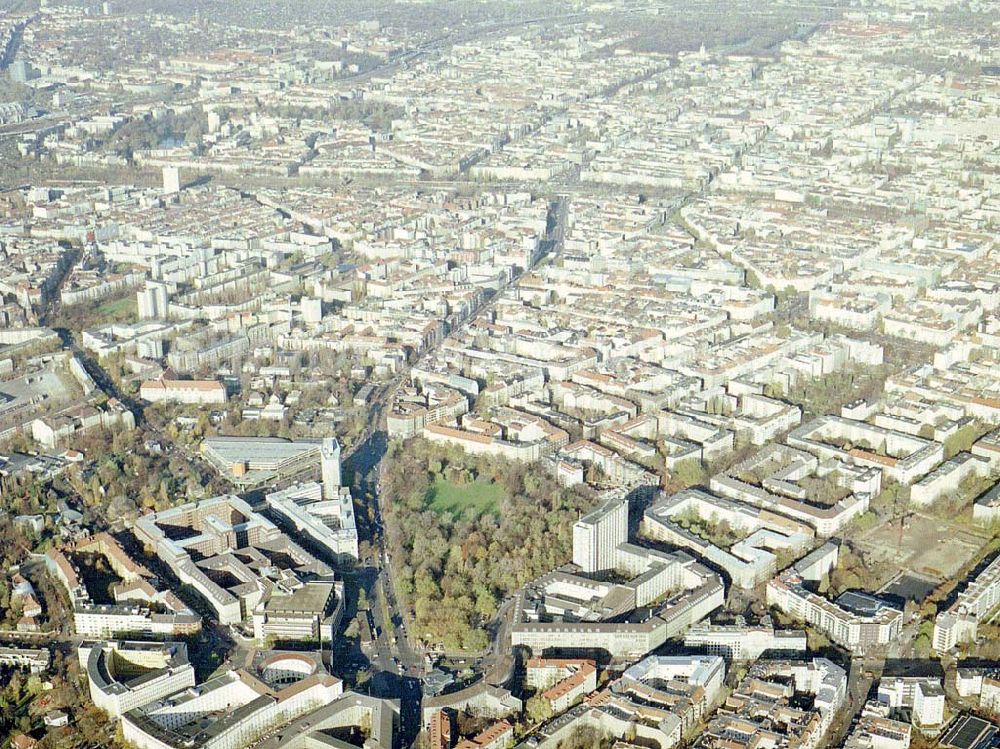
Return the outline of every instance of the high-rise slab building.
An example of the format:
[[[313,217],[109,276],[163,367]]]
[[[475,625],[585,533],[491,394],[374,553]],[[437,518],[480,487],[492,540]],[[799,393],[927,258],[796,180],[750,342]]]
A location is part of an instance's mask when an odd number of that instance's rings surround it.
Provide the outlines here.
[[[180,177],[179,168],[175,166],[165,166],[163,169],[163,190],[165,194],[173,194],[180,192]]]
[[[168,308],[169,300],[166,285],[155,282],[147,281],[145,288],[137,292],[138,315],[140,319],[166,319],[168,315]]]
[[[341,484],[340,445],[336,438],[330,437],[323,440],[321,448],[321,467],[324,499],[332,499],[338,496]]]
[[[587,574],[616,568],[617,547],[628,540],[628,502],[621,498],[615,497],[579,519],[575,524],[573,530],[573,562]]]

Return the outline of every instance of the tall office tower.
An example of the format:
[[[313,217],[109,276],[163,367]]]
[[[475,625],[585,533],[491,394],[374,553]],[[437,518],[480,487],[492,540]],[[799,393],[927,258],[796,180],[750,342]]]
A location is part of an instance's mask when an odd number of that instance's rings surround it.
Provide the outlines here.
[[[609,570],[615,567],[618,546],[628,540],[628,501],[615,497],[584,516],[573,525],[573,562],[587,573],[591,573]]]
[[[341,483],[341,467],[340,460],[341,448],[336,438],[331,437],[323,440],[321,447],[321,464],[323,491],[324,499],[334,499],[338,496]]]
[[[163,169],[163,188],[164,194],[173,194],[180,191],[180,179],[179,168],[174,166],[165,166]]]

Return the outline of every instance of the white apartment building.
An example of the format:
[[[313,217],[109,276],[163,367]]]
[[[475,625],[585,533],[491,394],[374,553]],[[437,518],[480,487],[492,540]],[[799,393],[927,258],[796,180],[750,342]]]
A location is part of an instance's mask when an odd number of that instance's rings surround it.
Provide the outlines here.
[[[140,387],[140,398],[151,403],[168,402],[203,405],[218,404],[225,404],[227,400],[227,392],[225,386],[222,382],[211,380],[177,380],[160,378],[143,382]]]
[[[98,639],[113,637],[127,633],[131,635],[174,636],[196,632],[201,628],[200,618],[192,612],[188,614],[157,614],[144,607],[119,604],[98,605],[93,604],[75,608],[73,618],[75,632],[81,636]]]
[[[266,517],[254,511],[245,501],[234,495],[221,495],[142,516],[134,525],[134,533],[141,542],[149,545],[181,581],[192,586],[213,608],[220,624],[234,624],[249,620],[259,604],[273,598],[272,590],[276,585],[285,591],[299,591],[304,581],[296,570],[309,569],[310,575],[321,579],[331,575],[333,570],[297,545]],[[184,526],[194,532],[186,538],[174,538],[168,529]],[[263,550],[280,552],[285,561],[266,555]]]
[[[1000,713],[1000,673],[995,669],[968,668],[959,666],[956,670],[956,690],[961,697],[978,697],[978,702],[981,708],[995,715]]]
[[[620,680],[616,683],[617,691],[625,692],[636,688],[637,684],[650,685],[653,690],[659,685],[676,681],[700,686],[704,691],[703,699],[705,706],[713,704],[725,680],[726,666],[724,659],[717,656],[646,656],[646,658],[624,671]]]
[[[807,580],[818,580],[837,564],[838,547],[829,541],[774,578],[766,586],[766,600],[768,605],[822,630],[835,642],[853,652],[863,653],[873,648],[886,645],[898,637],[902,629],[903,612],[870,595],[854,591],[845,592],[835,601],[831,601],[807,588],[803,583]]]
[[[636,605],[636,596],[647,575],[624,585],[599,584],[556,571],[531,583],[519,592],[515,600],[517,612],[511,631],[512,645],[525,645],[534,652],[563,648],[605,650],[613,656],[634,658],[644,655],[703,619],[725,603],[725,586],[719,576],[684,552],[656,554],[648,571],[658,584],[667,584],[666,590],[678,590],[643,620],[631,622],[602,621],[602,611],[611,617],[626,613]],[[562,606],[573,611],[569,621],[563,615]],[[646,604],[656,599],[645,595]],[[638,552],[647,551],[638,547],[632,547]]]
[[[939,726],[944,722],[945,693],[940,679],[924,677],[897,677],[881,679],[878,688],[878,700],[893,708],[911,708],[913,724],[924,727]]]
[[[944,462],[911,486],[910,501],[915,504],[925,506],[931,504],[944,496],[956,492],[964,481],[971,477],[982,477],[990,474],[991,466],[987,459],[968,452],[962,452]]]
[[[642,532],[648,538],[688,549],[726,572],[732,584],[740,587],[751,588],[773,576],[777,567],[777,552],[784,551],[792,553],[805,551],[814,537],[812,529],[804,524],[752,506],[714,495],[700,489],[686,489],[674,495],[660,497],[646,510],[642,522]],[[725,550],[705,538],[683,527],[676,519],[692,513],[711,525],[724,522],[734,531],[747,534]]]
[[[946,652],[960,643],[975,639],[979,622],[1000,605],[1000,556],[998,556],[976,577],[970,581],[949,609],[938,614],[935,620],[933,643],[934,649],[940,652]]]
[[[679,745],[684,737],[707,716],[718,698],[725,675],[725,663],[719,656],[649,656],[627,669],[621,677],[593,697],[591,701],[572,708],[558,719],[544,725],[539,731],[517,746],[541,749],[555,749],[578,728],[588,726],[617,739],[631,739],[637,743],[669,749]]]
[[[597,686],[597,670],[593,662],[585,662],[571,674],[548,689],[541,693],[541,697],[548,702],[553,714],[559,714],[563,712],[584,696],[596,690]]]
[[[32,648],[8,646],[0,648],[0,665],[9,668],[29,669],[30,673],[35,674],[41,673],[48,669],[51,659],[51,655],[48,648]]]
[[[792,431],[786,441],[788,445],[811,453],[822,459],[834,458],[847,463],[878,468],[888,477],[908,486],[939,464],[943,458],[943,446],[939,443],[858,421],[827,415],[818,418]]]
[[[860,718],[843,744],[843,749],[909,749],[912,730],[910,724],[886,718],[889,709],[878,703],[869,702],[865,707]]]

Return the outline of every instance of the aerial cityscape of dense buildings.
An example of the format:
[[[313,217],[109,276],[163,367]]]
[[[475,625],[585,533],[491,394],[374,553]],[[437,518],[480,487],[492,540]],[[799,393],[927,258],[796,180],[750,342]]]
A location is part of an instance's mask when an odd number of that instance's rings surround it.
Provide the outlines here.
[[[262,0],[0,0],[0,743],[4,748],[291,749],[634,749],[989,749],[1000,746],[1000,42],[997,0],[713,1]]]

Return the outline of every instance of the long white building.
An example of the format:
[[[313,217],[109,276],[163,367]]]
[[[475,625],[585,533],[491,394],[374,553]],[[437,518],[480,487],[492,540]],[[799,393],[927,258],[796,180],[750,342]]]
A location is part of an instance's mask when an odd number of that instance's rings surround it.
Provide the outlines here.
[[[642,523],[642,532],[645,537],[688,549],[725,571],[732,585],[749,589],[767,580],[777,571],[777,552],[796,553],[807,549],[815,535],[812,528],[775,512],[714,495],[701,489],[688,489],[671,496],[662,496],[645,511]],[[680,519],[693,514],[711,526],[724,522],[732,531],[747,534],[728,548],[723,548],[681,525]]]
[[[144,382],[140,385],[140,398],[151,403],[168,402],[203,405],[218,404],[226,404],[227,394],[225,386],[222,382],[211,380],[182,380],[161,378]]]
[[[167,696],[195,686],[195,671],[188,661],[186,644],[179,642],[106,641],[82,644],[77,652],[80,665],[88,679],[90,697],[94,704],[113,718]]]
[[[702,622],[689,628],[684,637],[684,645],[688,648],[702,648],[711,654],[719,655],[730,661],[752,661],[769,651],[782,654],[805,653],[807,649],[807,636],[805,630],[778,630],[768,623],[749,625],[743,623],[731,625],[720,625]]]
[[[325,674],[314,674],[286,686],[271,686],[245,670],[227,671],[195,688],[186,689],[127,712],[121,718],[123,738],[131,745],[141,749],[245,749],[285,724],[333,702],[343,693],[341,681]]]

